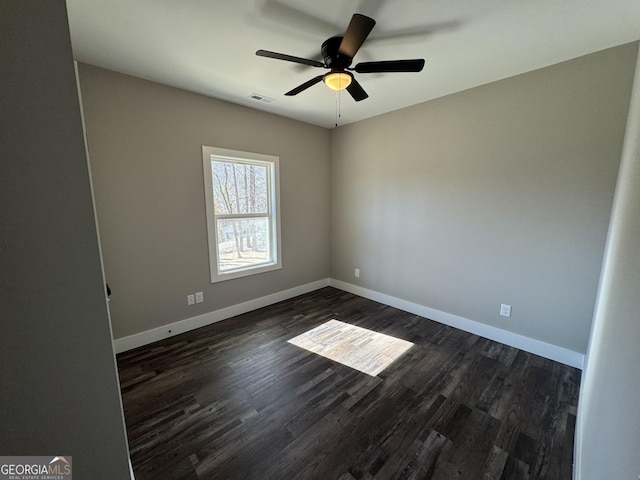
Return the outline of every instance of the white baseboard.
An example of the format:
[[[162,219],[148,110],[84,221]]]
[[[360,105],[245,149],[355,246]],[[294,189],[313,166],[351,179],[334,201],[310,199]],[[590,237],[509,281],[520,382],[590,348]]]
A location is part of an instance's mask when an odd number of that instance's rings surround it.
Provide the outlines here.
[[[133,469],[132,464],[130,457],[129,458],[129,462],[130,474],[130,478],[131,480],[135,480],[135,477]]]
[[[329,278],[296,287],[201,315],[114,340],[115,353],[120,353],[223,320],[267,306],[328,286],[334,287],[438,322],[471,333],[577,368],[583,369],[585,355],[565,348],[527,337],[479,322],[428,307],[338,280]]]
[[[296,287],[221,309],[186,319],[125,337],[114,339],[114,349],[117,354],[152,343],[156,341],[189,331],[223,320],[270,305],[325,287],[329,285],[329,278]]]
[[[495,327],[408,301],[361,287],[338,280],[330,279],[329,285],[336,288],[415,314],[458,329],[526,351],[544,357],[579,369],[583,368],[585,355],[565,348],[527,337]]]

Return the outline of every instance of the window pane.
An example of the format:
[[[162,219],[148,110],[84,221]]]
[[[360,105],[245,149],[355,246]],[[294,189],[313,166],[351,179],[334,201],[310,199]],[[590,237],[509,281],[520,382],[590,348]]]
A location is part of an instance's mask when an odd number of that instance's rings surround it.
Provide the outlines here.
[[[269,229],[269,221],[268,217],[245,219],[217,219],[219,262],[219,268],[221,272],[240,268],[244,268],[272,262]]]
[[[207,214],[207,226],[211,279],[212,283],[275,270],[282,268],[281,258],[279,210],[278,199],[279,160],[277,156],[217,148],[202,145],[205,188],[205,206]]]
[[[251,164],[216,161],[211,161],[215,214],[222,214],[268,213],[269,192],[268,187],[268,171],[266,166],[255,165]]]

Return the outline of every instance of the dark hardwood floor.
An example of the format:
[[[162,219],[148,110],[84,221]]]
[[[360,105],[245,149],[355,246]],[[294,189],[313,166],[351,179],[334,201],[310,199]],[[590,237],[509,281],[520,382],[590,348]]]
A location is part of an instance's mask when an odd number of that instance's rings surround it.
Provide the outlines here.
[[[581,371],[333,288],[326,288],[122,354],[118,358],[123,400],[133,466],[137,480],[224,479],[562,479],[571,479],[574,426]],[[332,318],[414,342],[413,348],[375,378],[289,344],[287,340]]]

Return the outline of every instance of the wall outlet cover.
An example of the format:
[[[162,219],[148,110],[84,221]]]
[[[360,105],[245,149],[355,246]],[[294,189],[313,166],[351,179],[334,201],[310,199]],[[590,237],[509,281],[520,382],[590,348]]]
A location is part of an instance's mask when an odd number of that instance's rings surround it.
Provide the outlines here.
[[[506,317],[510,317],[511,315],[511,305],[505,304],[501,304],[500,315]]]

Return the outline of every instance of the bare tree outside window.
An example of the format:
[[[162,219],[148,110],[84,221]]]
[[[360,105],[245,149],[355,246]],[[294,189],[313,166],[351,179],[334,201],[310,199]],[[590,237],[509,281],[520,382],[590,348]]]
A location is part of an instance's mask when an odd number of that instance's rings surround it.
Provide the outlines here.
[[[219,161],[211,161],[213,179],[215,212],[217,217],[218,243],[221,271],[268,261],[269,221],[268,200],[267,167]],[[250,219],[239,216],[250,213]]]
[[[211,181],[207,186],[208,202],[212,200],[212,211],[208,213],[208,221],[211,228],[211,221],[214,228],[210,230],[210,252],[215,254],[217,275],[278,263],[277,251],[274,239],[275,218],[274,191],[275,163],[255,160],[250,158],[230,158],[225,156],[205,155],[205,177]],[[211,248],[211,230],[215,232],[215,249]]]

